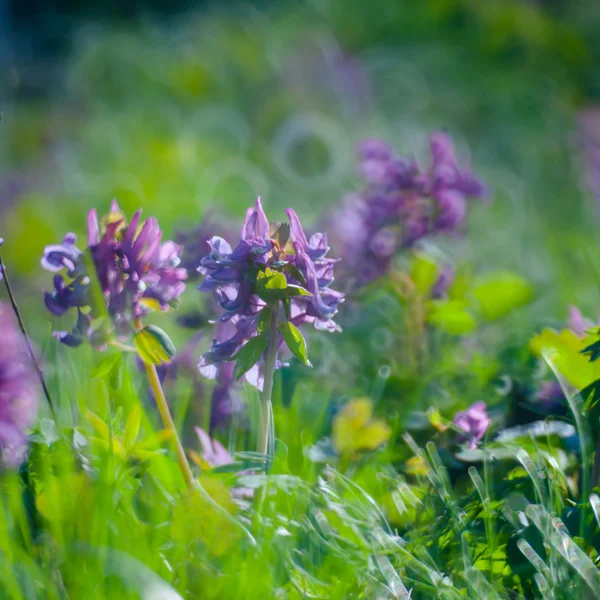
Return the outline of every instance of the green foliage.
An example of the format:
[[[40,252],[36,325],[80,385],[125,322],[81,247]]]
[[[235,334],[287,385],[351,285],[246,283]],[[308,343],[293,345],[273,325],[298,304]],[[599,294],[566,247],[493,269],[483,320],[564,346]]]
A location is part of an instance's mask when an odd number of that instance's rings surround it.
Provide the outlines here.
[[[258,362],[266,349],[268,344],[268,337],[265,335],[259,335],[251,338],[231,359],[236,361],[233,376],[236,380],[243,376],[248,371]]]
[[[289,349],[292,353],[295,356],[304,364],[308,366],[312,366],[308,358],[308,351],[306,342],[302,334],[295,325],[290,322],[286,321],[279,325],[279,329]]]
[[[504,316],[513,310],[529,303],[533,297],[533,287],[528,281],[513,273],[506,272],[485,276],[474,282],[473,293],[482,314],[486,320],[496,320]]]

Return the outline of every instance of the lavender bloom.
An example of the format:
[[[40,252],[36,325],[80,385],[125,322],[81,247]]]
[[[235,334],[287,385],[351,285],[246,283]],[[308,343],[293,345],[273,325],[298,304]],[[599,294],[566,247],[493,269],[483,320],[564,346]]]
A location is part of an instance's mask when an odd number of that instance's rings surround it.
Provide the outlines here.
[[[279,224],[272,227],[265,214],[259,198],[254,207],[248,209],[238,245],[233,249],[223,238],[213,237],[210,241],[211,253],[200,261],[199,272],[205,276],[199,290],[207,292],[214,292],[224,313],[218,320],[215,339],[210,350],[202,355],[199,364],[200,372],[207,377],[216,378],[222,371],[224,362],[230,360],[249,340],[257,335],[260,312],[268,305],[257,293],[256,282],[257,275],[269,268],[284,274],[288,285],[303,287],[309,294],[295,296],[289,300],[289,321],[296,326],[306,323],[313,324],[317,330],[339,331],[339,326],[332,320],[344,295],[329,288],[333,280],[333,270],[337,261],[326,257],[328,250],[327,237],[319,232],[308,239],[295,212],[289,208],[286,212],[290,221],[289,226]],[[244,375],[248,381],[260,389],[262,385],[261,363],[259,363]]]
[[[457,435],[457,443],[468,441],[471,449],[477,448],[477,442],[481,440],[484,436],[491,423],[491,420],[488,415],[485,403],[481,400],[474,403],[465,411],[457,413],[454,418],[454,425],[466,433]]]
[[[451,140],[445,133],[435,133],[430,138],[431,166],[423,171],[414,160],[397,156],[389,145],[378,139],[365,140],[358,145],[360,160],[357,170],[367,185],[365,190],[346,199],[339,210],[328,218],[335,235],[333,243],[343,257],[346,276],[351,277],[356,285],[367,284],[386,272],[397,252],[409,248],[421,239],[437,234],[456,234],[461,230],[467,213],[467,198],[482,198],[485,193],[484,185],[472,174],[458,165]]]
[[[234,463],[233,457],[221,443],[213,439],[200,427],[196,427],[195,430],[200,442],[201,448],[201,457],[209,466],[213,468]],[[241,499],[252,499],[254,493],[253,489],[244,487],[234,487],[231,491],[234,498]],[[252,474],[251,470],[239,472],[238,475],[243,475]]]
[[[45,306],[55,315],[60,316],[72,309],[76,309],[78,315],[76,324],[71,332],[55,331],[55,336],[67,345],[78,346],[86,339],[99,348],[107,341],[113,329],[121,336],[131,332],[131,322],[152,310],[166,311],[175,303],[185,289],[186,270],[179,267],[181,248],[170,240],[162,244],[162,233],[155,218],[149,218],[141,225],[141,211],[137,211],[128,225],[117,203],[113,200],[110,213],[99,224],[95,208],[88,213],[88,242],[86,252],[82,252],[76,245],[77,237],[71,233],[67,234],[62,243],[46,247],[41,263],[44,268],[54,273],[54,291],[45,293]],[[92,279],[97,280],[100,294],[95,294]],[[98,297],[102,298],[104,306],[98,306]],[[84,260],[88,254],[91,260]]]
[[[2,461],[6,466],[15,468],[21,463],[25,456],[27,447],[26,436],[26,430],[34,423],[37,407],[37,387],[27,354],[22,342],[22,338],[13,321],[11,313],[6,307],[0,304],[0,384],[0,447],[2,455]]]
[[[583,338],[586,331],[595,327],[594,323],[591,319],[584,317],[582,313],[578,307],[571,305],[569,308],[569,327],[578,337]]]
[[[230,224],[227,219],[210,214],[204,217],[197,227],[193,229],[184,230],[180,230],[175,233],[175,242],[182,248],[181,259],[181,267],[187,270],[190,279],[196,279],[200,276],[197,273],[197,268],[202,258],[210,254],[211,250],[210,241],[216,235],[223,238],[230,237],[233,233],[234,229]]]

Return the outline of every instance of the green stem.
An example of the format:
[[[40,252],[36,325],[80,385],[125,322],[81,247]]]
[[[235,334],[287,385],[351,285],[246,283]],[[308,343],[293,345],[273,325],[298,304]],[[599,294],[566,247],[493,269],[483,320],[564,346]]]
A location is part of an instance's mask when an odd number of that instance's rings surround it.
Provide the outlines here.
[[[194,486],[194,477],[190,467],[182,444],[169,409],[168,405],[155,365],[144,362],[144,365],[163,425],[165,429],[171,432],[173,447],[176,455],[177,461],[187,485],[191,490]],[[140,319],[136,319],[135,325],[138,330],[144,329]]]
[[[272,315],[269,333],[269,339],[265,357],[264,368],[264,381],[263,390],[261,396],[261,429],[259,433],[257,451],[262,454],[267,455],[269,447],[269,435],[271,415],[271,403],[274,375],[277,352],[279,334],[278,327],[278,307],[272,308]]]

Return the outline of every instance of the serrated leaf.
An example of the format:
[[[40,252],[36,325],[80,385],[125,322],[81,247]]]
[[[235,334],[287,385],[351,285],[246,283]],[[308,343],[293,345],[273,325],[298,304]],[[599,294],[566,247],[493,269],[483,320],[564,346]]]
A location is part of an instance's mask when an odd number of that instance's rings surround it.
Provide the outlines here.
[[[286,321],[280,324],[279,329],[290,351],[303,363],[308,366],[312,366],[308,358],[308,352],[306,342],[302,334],[297,327],[288,321]]]
[[[236,362],[233,375],[234,380],[239,379],[257,363],[266,349],[268,342],[267,337],[261,336],[255,336],[246,343],[235,356]]]

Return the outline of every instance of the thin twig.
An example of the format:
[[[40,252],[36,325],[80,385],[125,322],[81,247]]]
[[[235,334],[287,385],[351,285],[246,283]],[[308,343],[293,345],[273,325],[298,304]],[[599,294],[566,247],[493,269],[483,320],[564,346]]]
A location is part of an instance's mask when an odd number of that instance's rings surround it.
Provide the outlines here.
[[[11,287],[1,255],[0,256],[0,273],[3,278],[5,284],[12,308],[16,316],[20,329],[25,340],[28,352],[44,393],[54,420],[57,421],[56,417],[55,408],[46,383],[43,372],[37,360],[21,314]],[[0,245],[2,245],[2,241],[0,238]]]

